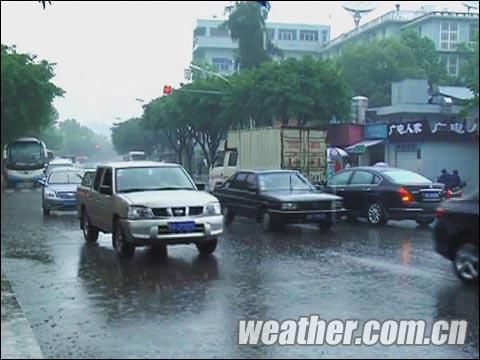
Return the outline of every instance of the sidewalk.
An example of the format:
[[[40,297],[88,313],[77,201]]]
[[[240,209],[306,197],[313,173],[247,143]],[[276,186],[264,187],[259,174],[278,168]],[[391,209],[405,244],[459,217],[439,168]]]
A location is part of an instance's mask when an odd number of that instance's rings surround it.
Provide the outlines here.
[[[2,272],[1,277],[1,359],[42,359],[44,358],[39,345],[34,335],[29,323],[24,314],[15,296],[10,284]]]

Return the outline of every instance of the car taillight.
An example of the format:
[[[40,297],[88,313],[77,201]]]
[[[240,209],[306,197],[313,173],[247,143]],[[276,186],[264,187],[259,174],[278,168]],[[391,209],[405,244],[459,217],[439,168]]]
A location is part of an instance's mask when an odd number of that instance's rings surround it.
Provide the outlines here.
[[[436,218],[440,218],[444,216],[445,214],[445,209],[443,208],[437,208],[436,211]]]
[[[399,191],[400,196],[403,202],[405,203],[409,203],[413,201],[414,200],[413,196],[409,190],[403,187],[401,187]]]
[[[449,199],[451,198],[453,193],[452,192],[449,188],[446,193],[446,198]]]

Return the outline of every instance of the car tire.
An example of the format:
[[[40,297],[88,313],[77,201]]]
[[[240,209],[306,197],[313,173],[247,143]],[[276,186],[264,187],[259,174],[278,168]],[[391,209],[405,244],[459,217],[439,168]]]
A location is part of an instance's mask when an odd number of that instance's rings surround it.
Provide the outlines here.
[[[135,252],[135,246],[127,242],[125,238],[124,232],[119,221],[115,221],[114,225],[114,229],[112,235],[112,244],[117,253],[118,256],[123,259],[129,259],[133,257]]]
[[[228,206],[224,206],[222,209],[224,220],[224,224],[227,226],[231,224],[234,220],[235,219],[235,215],[232,211]]]
[[[379,202],[372,202],[369,206],[367,210],[367,219],[370,224],[377,226],[385,225],[388,221],[388,218],[385,209],[381,203]]]
[[[429,218],[425,219],[417,219],[416,222],[418,225],[424,227],[422,226],[427,226],[431,224],[435,219],[433,218]]]
[[[459,247],[455,253],[453,263],[454,270],[457,276],[467,285],[471,285],[479,281],[479,276],[478,278],[479,270],[479,250],[475,246],[470,243],[465,243]]]
[[[217,244],[217,239],[212,239],[214,240],[207,240],[202,242],[196,243],[197,250],[198,250],[201,255],[207,255],[211,254],[216,250]]]
[[[260,220],[262,228],[265,232],[280,231],[284,230],[286,225],[285,223],[281,223],[279,222],[274,218],[272,216],[268,210],[264,210],[261,214]]]
[[[43,215],[46,216],[50,216],[51,212],[51,210],[44,208],[43,209]]]
[[[326,231],[330,230],[333,225],[333,222],[330,220],[323,220],[325,221],[320,221],[318,225],[319,225],[319,227],[322,231]]]
[[[83,235],[87,243],[93,243],[97,241],[98,239],[99,234],[99,230],[92,225],[85,211],[82,211],[82,215],[81,219],[82,223],[82,229]]]

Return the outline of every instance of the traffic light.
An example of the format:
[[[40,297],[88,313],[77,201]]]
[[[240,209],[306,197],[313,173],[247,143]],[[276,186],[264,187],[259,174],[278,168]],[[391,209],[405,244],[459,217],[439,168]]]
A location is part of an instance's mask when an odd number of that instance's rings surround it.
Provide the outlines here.
[[[170,95],[172,91],[172,87],[169,85],[165,85],[163,89],[163,94],[166,95]]]

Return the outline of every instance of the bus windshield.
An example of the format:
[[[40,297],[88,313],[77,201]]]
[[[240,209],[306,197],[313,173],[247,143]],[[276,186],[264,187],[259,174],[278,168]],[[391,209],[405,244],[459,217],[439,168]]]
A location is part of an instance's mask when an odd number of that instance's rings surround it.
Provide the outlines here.
[[[8,161],[12,163],[23,163],[27,164],[34,163],[43,163],[45,159],[44,160],[44,155],[42,152],[42,148],[40,144],[33,142],[18,142],[11,144],[8,148]]]

